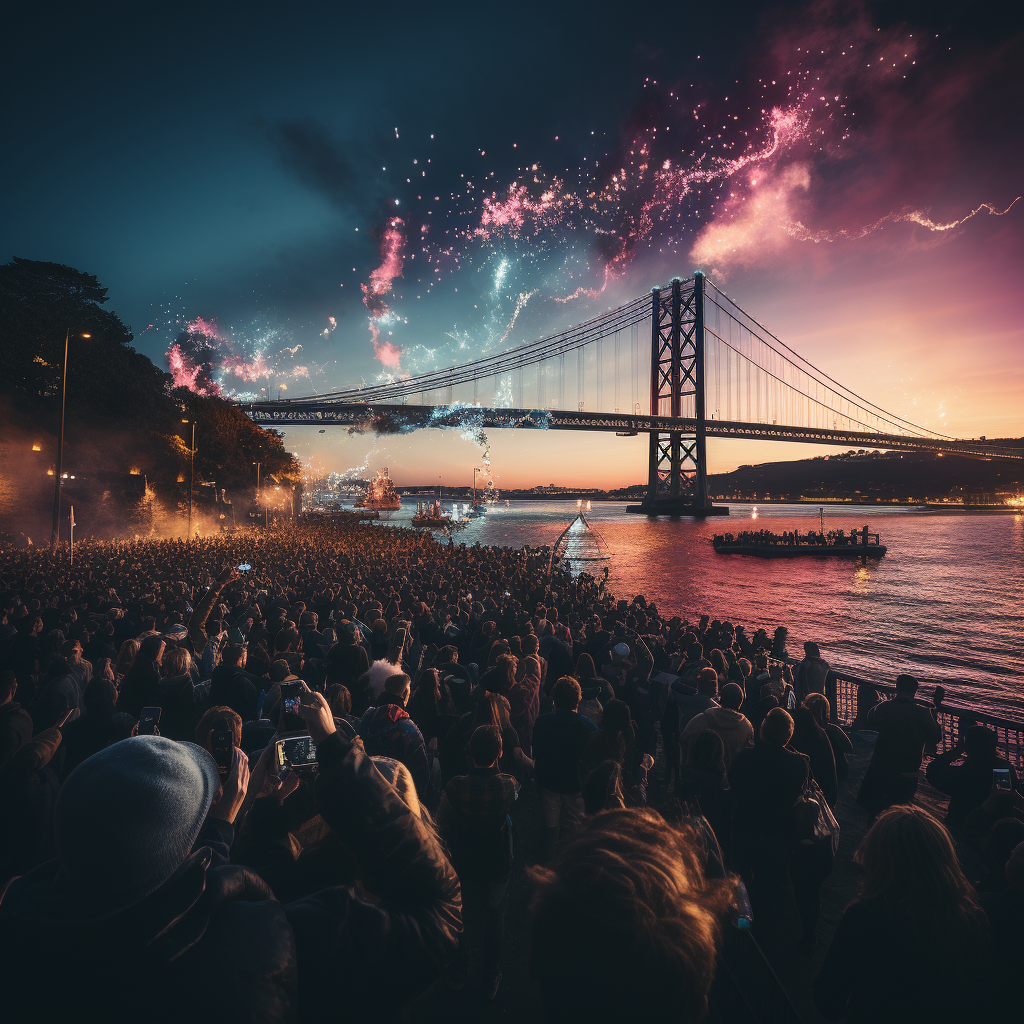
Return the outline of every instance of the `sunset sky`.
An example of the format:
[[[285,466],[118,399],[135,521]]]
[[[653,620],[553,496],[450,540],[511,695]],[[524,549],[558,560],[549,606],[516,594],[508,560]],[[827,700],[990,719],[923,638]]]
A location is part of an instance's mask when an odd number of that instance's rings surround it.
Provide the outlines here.
[[[199,6],[21,11],[9,37],[20,41],[5,60],[5,138],[18,159],[4,162],[0,260],[17,256],[65,263],[97,275],[143,351],[164,367],[184,331],[175,366],[187,376],[200,330],[214,349],[207,376],[228,396],[322,393],[389,375],[423,372],[531,341],[701,268],[760,322],[830,376],[894,413],[953,436],[1024,436],[1024,199],[1024,134],[1021,129],[1024,16],[952,3],[732,4],[709,10],[665,6],[520,4],[367,7],[256,4],[229,13]],[[564,433],[489,431],[490,453],[498,487],[555,482],[613,487],[644,479],[647,439]],[[287,431],[287,444],[303,458],[330,471],[388,466],[397,483],[468,483],[482,449],[458,433],[431,431],[379,440],[305,428]],[[711,440],[710,470],[821,453],[815,447]]]

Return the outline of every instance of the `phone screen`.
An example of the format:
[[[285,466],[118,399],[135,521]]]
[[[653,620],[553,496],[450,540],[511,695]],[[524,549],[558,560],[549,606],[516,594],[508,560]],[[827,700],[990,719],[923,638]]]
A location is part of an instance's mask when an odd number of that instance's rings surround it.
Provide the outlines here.
[[[242,572],[246,572],[250,571],[252,567],[251,564],[246,563],[242,563],[237,566],[238,571]]]
[[[162,709],[159,707],[147,707],[142,709],[139,722],[138,731],[138,735],[159,735],[158,725],[160,720]]]
[[[1000,792],[1010,792],[1012,788],[1009,769],[993,769],[993,777],[996,790]]]
[[[284,738],[277,742],[277,760],[279,769],[290,767],[304,767],[316,764],[316,748],[315,744],[309,735]]]
[[[219,722],[213,731],[211,738],[211,749],[221,775],[227,775],[231,768],[234,744],[232,731],[223,722]]]
[[[303,719],[298,715],[297,710],[300,703],[300,696],[302,692],[302,684],[297,681],[281,682],[281,694],[283,706],[280,722],[280,731],[287,732],[306,731],[306,725]]]

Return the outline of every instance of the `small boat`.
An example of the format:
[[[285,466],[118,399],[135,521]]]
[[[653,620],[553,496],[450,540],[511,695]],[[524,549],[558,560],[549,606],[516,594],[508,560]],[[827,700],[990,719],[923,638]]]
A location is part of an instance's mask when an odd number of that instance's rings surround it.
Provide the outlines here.
[[[854,530],[847,536],[843,531],[800,535],[798,531],[775,534],[766,530],[741,532],[736,538],[730,533],[714,536],[712,543],[716,553],[747,555],[765,558],[798,557],[807,556],[877,559],[886,554],[887,546],[880,544],[879,534],[870,534],[866,526],[860,531]]]
[[[356,502],[356,508],[371,509],[381,511],[398,511],[401,506],[401,497],[396,491],[390,479],[388,468],[385,467],[377,472],[375,477],[368,486],[366,494]]]
[[[411,518],[412,525],[419,528],[434,529],[461,529],[467,525],[468,520],[459,518],[456,511],[450,514],[445,512],[439,499],[430,504],[421,503],[417,505],[417,513]]]

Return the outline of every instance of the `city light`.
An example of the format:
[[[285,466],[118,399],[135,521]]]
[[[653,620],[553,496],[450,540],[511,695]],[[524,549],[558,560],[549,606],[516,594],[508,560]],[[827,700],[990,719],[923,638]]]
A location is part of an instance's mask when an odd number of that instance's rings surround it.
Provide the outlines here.
[[[33,444],[31,449],[33,452],[37,452],[41,451],[41,445],[37,444]]]

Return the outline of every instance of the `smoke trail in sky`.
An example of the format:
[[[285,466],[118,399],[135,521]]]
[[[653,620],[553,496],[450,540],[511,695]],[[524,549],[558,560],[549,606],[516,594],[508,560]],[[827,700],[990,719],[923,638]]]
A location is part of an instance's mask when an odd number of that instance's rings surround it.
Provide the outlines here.
[[[381,263],[371,272],[369,284],[362,284],[363,302],[370,314],[369,324],[375,357],[386,367],[398,369],[402,351],[388,340],[381,340],[380,329],[392,321],[390,310],[383,297],[391,292],[394,279],[402,275],[405,245],[404,220],[392,216],[382,234],[380,246]]]

